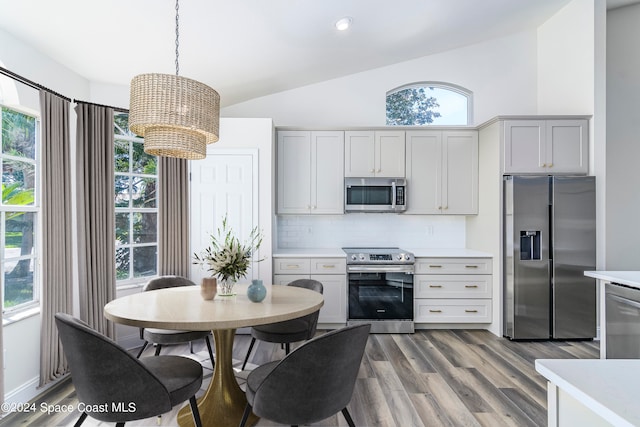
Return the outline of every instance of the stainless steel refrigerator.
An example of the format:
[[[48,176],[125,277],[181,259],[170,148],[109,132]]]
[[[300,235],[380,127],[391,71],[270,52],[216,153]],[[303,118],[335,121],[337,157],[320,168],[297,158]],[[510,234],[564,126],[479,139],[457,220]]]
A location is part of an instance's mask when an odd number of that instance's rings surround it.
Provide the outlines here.
[[[596,336],[596,281],[583,275],[584,270],[595,270],[596,254],[595,177],[529,176],[504,176],[504,328],[503,335],[511,339],[590,339]]]

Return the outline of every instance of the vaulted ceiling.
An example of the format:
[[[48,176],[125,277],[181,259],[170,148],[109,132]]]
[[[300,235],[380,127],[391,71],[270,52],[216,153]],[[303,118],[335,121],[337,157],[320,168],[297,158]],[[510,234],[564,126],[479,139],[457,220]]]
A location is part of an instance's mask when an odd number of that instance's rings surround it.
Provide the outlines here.
[[[203,81],[220,92],[223,106],[281,91],[439,52],[502,36],[538,26],[567,4],[569,0],[253,0],[181,0],[179,7],[179,57],[180,75]],[[175,73],[175,0],[118,0],[98,1],[76,0],[0,0],[0,28],[91,81],[127,85],[134,75],[148,72]],[[352,28],[342,32],[336,30],[334,23],[345,15],[352,18]],[[630,0],[612,0],[623,3]]]

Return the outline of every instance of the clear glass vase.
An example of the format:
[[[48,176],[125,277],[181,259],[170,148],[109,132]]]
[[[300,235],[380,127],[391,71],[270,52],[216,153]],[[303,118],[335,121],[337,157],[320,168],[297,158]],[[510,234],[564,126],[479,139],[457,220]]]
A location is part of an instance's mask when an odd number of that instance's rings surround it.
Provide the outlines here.
[[[230,296],[235,295],[234,290],[234,289],[236,282],[237,281],[232,278],[226,278],[228,279],[223,279],[218,281],[218,295],[223,296]]]

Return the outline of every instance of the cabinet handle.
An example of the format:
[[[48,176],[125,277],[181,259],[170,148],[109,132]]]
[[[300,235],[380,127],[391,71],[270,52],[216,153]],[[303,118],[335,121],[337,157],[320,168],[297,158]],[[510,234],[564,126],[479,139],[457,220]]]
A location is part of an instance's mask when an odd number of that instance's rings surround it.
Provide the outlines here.
[[[465,312],[468,313],[476,313],[479,311],[477,310],[471,310],[465,309]]]
[[[476,265],[465,265],[465,268],[476,269],[479,267]]]
[[[428,287],[433,288],[442,288],[442,285],[431,285]]]
[[[300,268],[300,265],[292,264],[290,264],[285,267],[288,269],[296,269]]]
[[[465,285],[465,288],[478,288],[478,286],[476,285]]]
[[[429,312],[434,313],[440,313],[443,311],[441,310],[436,310],[430,309]]]
[[[335,265],[325,264],[324,263],[323,268],[327,269],[331,269],[335,268]]]
[[[546,163],[544,163],[540,166],[542,167],[546,167],[547,166]]]
[[[553,163],[551,163],[547,166],[550,168],[553,167]]]
[[[375,169],[371,169],[370,172],[371,173],[375,173]]]
[[[444,210],[447,210],[448,208],[448,206],[446,206],[445,205]]]
[[[442,209],[442,206],[438,206],[437,209],[440,210]]]
[[[377,171],[377,173],[380,173],[381,172],[381,168],[380,167]]]
[[[317,206],[313,205],[315,206],[312,206],[312,209],[317,209]]]
[[[442,268],[442,265],[429,265],[429,268]]]

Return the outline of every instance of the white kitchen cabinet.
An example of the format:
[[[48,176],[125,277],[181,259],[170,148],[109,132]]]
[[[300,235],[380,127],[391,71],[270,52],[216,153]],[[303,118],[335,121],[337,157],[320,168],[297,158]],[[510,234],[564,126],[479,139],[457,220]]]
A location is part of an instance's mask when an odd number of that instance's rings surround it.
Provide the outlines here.
[[[492,323],[492,258],[416,258],[414,282],[414,318],[416,323]]]
[[[529,119],[525,120],[504,120],[504,174],[524,174],[528,173],[545,174],[588,174],[588,119],[550,119],[544,120]]]
[[[283,258],[275,257],[274,262],[274,285],[285,285],[294,280],[305,278],[317,280],[323,284],[323,290],[324,304],[320,311],[318,322],[324,324],[336,324],[345,325],[347,316],[347,297],[346,264],[346,258],[311,258],[307,257]]]
[[[344,131],[279,131],[277,142],[277,157],[278,161],[277,170],[277,214],[342,214],[344,209],[344,165],[343,161],[344,151]]]
[[[405,177],[405,131],[345,131],[345,137],[344,172],[346,177]]]
[[[462,130],[458,131],[407,131],[406,136],[406,166],[408,214],[455,214],[466,215],[478,213],[478,133],[474,130]]]

